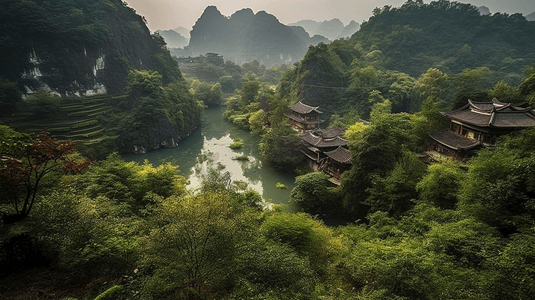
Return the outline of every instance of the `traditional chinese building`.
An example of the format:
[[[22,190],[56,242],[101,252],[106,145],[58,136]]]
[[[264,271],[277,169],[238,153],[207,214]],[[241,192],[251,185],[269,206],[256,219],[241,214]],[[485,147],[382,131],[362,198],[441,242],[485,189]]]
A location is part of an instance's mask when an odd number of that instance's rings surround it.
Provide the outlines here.
[[[301,151],[308,159],[308,166],[315,171],[320,171],[332,176],[331,182],[338,184],[341,174],[345,171],[350,168],[350,153],[347,149],[348,141],[340,137],[346,132],[341,128],[336,127],[331,129],[310,131],[300,135],[300,138],[304,145],[304,147]]]
[[[318,169],[332,176],[331,182],[338,184],[342,173],[350,169],[351,167],[351,154],[349,150],[341,146],[332,151],[325,152],[323,153],[327,156]]]
[[[322,112],[318,110],[318,107],[314,107],[304,104],[300,100],[299,102],[289,107],[290,112],[284,115],[289,118],[289,125],[291,126],[299,132],[302,133],[312,130],[319,129],[319,124],[325,121],[320,119],[320,115]]]
[[[450,128],[429,134],[434,141],[428,152],[432,155],[440,155],[447,156],[460,161],[466,161],[474,155],[475,151],[483,147],[489,147],[493,145],[498,137],[509,133],[535,125],[535,112],[530,106],[524,105],[514,105],[510,103],[503,103],[494,98],[491,102],[474,102],[468,99],[468,104],[459,109],[449,112],[441,113],[451,119]]]

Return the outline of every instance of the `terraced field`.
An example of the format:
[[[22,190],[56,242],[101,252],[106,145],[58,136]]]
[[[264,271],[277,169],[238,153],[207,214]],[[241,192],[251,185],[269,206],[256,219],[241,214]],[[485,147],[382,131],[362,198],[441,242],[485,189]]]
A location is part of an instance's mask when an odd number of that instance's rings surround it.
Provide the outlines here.
[[[63,99],[59,107],[59,111],[55,112],[53,117],[36,120],[33,119],[33,113],[29,112],[18,112],[2,119],[2,123],[6,124],[22,132],[38,132],[43,130],[47,130],[55,137],[59,140],[64,140],[75,141],[81,144],[88,145],[93,145],[108,139],[117,138],[114,136],[110,136],[106,129],[101,123],[98,118],[101,114],[112,111],[111,101],[116,101],[125,97],[124,95],[101,95],[92,97]]]

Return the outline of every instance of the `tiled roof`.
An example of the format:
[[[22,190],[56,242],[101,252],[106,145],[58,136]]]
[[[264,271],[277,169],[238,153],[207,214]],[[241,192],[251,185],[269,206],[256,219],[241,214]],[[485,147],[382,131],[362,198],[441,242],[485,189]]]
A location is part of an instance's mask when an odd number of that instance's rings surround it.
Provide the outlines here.
[[[333,128],[322,130],[319,133],[318,131],[318,135],[322,137],[327,139],[336,137],[337,136],[343,136],[345,132],[345,130],[339,127],[333,127]]]
[[[434,140],[450,148],[457,150],[468,150],[480,145],[479,141],[467,138],[457,134],[452,131],[447,129],[441,131],[430,133],[429,136]]]
[[[322,112],[318,110],[318,107],[314,107],[304,104],[300,101],[299,102],[289,107],[289,109],[296,112],[300,114],[307,114],[313,111],[314,111],[319,114],[323,113]]]
[[[337,136],[336,137],[327,139],[316,135],[310,132],[307,132],[307,133],[300,135],[300,139],[309,144],[318,148],[335,147],[342,146],[346,146],[348,142],[348,141],[344,139]]]
[[[527,127],[535,124],[535,112],[530,106],[516,106],[509,103],[504,103],[494,99],[492,102],[474,102],[468,99],[468,104],[459,109],[449,112],[441,113],[453,120],[454,120],[480,127],[495,127],[499,128],[516,127]]]
[[[338,148],[332,151],[327,152],[323,153],[335,161],[345,164],[351,164],[351,155],[350,151],[345,148],[341,146],[338,147]]]

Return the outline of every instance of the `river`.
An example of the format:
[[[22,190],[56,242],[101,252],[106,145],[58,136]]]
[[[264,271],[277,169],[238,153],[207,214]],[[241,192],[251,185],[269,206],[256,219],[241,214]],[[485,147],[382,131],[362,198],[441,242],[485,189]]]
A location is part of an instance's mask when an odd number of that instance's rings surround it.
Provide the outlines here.
[[[188,137],[180,142],[178,147],[157,149],[144,154],[128,154],[123,156],[126,161],[135,161],[141,163],[146,159],[155,166],[168,162],[178,165],[182,176],[189,177],[188,189],[194,189],[199,187],[202,181],[201,177],[211,165],[215,166],[220,164],[226,168],[222,172],[229,172],[232,181],[242,180],[248,183],[250,187],[260,193],[267,204],[283,204],[287,206],[289,211],[297,212],[297,206],[288,202],[290,192],[294,185],[295,175],[276,170],[262,160],[258,147],[259,138],[225,120],[223,114],[225,107],[217,107],[204,110],[201,128],[196,130]],[[236,139],[243,139],[244,148],[233,150],[228,147]],[[233,160],[233,158],[244,154],[250,157],[248,161]],[[279,189],[275,187],[278,182],[284,184],[288,189]],[[204,157],[211,158],[207,161]]]

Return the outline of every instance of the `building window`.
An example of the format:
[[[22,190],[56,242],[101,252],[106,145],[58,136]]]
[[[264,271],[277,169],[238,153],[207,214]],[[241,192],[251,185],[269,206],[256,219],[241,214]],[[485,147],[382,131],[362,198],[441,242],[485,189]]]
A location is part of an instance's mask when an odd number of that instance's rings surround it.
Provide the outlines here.
[[[451,123],[451,130],[456,133],[459,133],[460,131],[460,125],[455,123]]]

